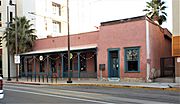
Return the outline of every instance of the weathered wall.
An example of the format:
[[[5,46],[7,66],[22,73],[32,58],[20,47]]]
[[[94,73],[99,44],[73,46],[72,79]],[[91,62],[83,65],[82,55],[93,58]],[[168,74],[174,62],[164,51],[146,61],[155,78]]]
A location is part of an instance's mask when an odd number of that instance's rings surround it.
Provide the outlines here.
[[[67,47],[68,43],[67,42],[67,36],[61,36],[59,37],[52,37],[44,39],[40,39],[35,42],[34,50],[50,49],[57,48],[62,48]],[[81,33],[81,34],[70,35],[70,46],[88,45],[89,44],[97,44],[98,38],[99,34],[98,36],[98,31],[94,31],[96,32]]]
[[[152,74],[155,74],[155,77],[159,77],[160,75],[160,58],[167,57],[171,57],[171,38],[165,36],[165,34],[169,35],[170,34],[158,25],[155,24],[151,22],[149,22],[149,26],[150,40],[150,59],[151,71],[150,75],[151,79],[153,77]],[[156,69],[156,71],[154,72],[152,72],[152,68]]]
[[[103,26],[100,27],[100,34],[98,44],[98,67],[100,63],[101,64],[105,64],[105,70],[103,73],[103,77],[107,78],[108,76],[108,48],[120,48],[120,55],[119,53],[120,59],[120,78],[140,78],[145,79],[146,75],[146,50],[145,39],[146,34],[145,30],[145,20],[138,20],[140,21],[136,21],[123,23],[113,25]],[[127,47],[133,47],[140,46],[140,72],[125,72],[124,69],[124,48]],[[99,71],[99,66],[98,69]]]

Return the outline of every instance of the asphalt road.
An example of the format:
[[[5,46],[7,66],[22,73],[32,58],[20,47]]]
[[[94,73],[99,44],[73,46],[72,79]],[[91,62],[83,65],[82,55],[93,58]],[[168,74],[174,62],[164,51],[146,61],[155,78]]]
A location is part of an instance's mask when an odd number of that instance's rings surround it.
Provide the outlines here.
[[[0,104],[52,104],[168,104],[172,103],[175,104],[179,104],[180,102],[180,92],[168,91],[159,90],[155,90],[124,88],[107,88],[103,87],[83,86],[57,86],[37,85],[30,85],[10,84],[5,84],[4,86],[5,98],[2,100],[0,100]]]

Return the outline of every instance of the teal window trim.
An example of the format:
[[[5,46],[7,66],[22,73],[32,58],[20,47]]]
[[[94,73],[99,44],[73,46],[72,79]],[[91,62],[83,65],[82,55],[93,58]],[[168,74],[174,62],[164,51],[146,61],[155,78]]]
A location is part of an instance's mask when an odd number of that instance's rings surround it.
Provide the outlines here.
[[[127,72],[131,72],[134,73],[132,72],[136,73],[140,72],[140,46],[136,46],[134,47],[124,47],[124,70],[125,74]],[[129,71],[128,68],[127,63],[127,59],[126,54],[127,50],[129,50],[130,49],[137,49],[138,51],[138,70],[136,71]]]
[[[108,53],[108,57],[107,62],[108,60],[107,64],[108,62],[108,78],[110,78],[110,59],[109,61],[110,57],[110,52],[113,51],[118,51],[118,67],[119,65],[118,70],[118,77],[120,77],[120,54],[119,56],[120,52],[120,48],[109,48],[107,49]]]

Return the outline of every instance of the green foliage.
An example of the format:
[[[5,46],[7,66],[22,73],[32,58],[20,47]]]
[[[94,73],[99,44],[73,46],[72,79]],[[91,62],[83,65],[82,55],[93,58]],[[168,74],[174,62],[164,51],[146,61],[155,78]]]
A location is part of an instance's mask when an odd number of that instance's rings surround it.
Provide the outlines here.
[[[162,23],[166,21],[167,12],[166,14],[165,9],[168,7],[164,6],[165,2],[160,0],[151,0],[150,2],[146,2],[146,9],[142,10],[148,13],[145,14],[152,19],[154,20],[155,16],[156,17],[159,24],[162,25]]]
[[[14,54],[15,54],[16,50],[15,45],[15,34],[16,36],[15,26],[16,20],[17,22],[17,37],[18,49],[18,53],[21,53],[31,51],[34,44],[34,40],[35,41],[37,37],[38,36],[34,35],[35,31],[36,30],[31,28],[33,24],[30,24],[30,20],[27,20],[26,17],[17,17],[14,21],[14,22],[10,24],[9,28],[6,28],[5,32],[4,33],[3,39],[6,39],[4,40],[8,41],[8,36],[9,34],[9,48],[11,53]],[[8,42],[6,44],[6,46],[8,46]]]

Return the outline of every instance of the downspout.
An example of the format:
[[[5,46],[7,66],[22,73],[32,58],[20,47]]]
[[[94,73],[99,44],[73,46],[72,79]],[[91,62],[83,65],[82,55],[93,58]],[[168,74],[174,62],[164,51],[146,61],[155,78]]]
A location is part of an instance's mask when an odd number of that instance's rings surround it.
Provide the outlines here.
[[[146,82],[149,82],[150,81],[149,77],[150,79],[150,39],[149,26],[149,22],[147,16],[145,22],[146,20],[146,60],[147,58],[146,66],[147,70],[146,68]]]

